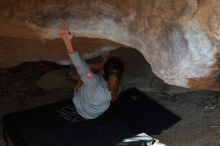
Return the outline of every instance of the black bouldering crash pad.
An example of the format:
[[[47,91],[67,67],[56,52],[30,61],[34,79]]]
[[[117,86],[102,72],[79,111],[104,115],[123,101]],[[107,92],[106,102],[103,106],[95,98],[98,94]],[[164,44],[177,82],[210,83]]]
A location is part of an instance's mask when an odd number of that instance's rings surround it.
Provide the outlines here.
[[[73,146],[113,146],[127,138],[144,132],[149,135],[154,134],[159,134],[163,130],[168,128],[180,120],[180,118],[135,88],[132,88],[122,93],[121,92],[119,99],[114,103],[110,107],[105,113],[96,119],[73,123],[60,117],[57,111],[61,108],[72,103],[71,99],[64,101],[51,104],[27,110],[6,115],[3,118],[4,125],[7,132],[16,146],[66,146],[64,145]]]

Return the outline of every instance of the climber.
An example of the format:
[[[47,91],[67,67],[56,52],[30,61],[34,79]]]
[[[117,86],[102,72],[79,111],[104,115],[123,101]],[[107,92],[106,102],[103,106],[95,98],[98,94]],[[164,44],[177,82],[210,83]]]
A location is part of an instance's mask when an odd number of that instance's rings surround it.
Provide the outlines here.
[[[123,75],[124,69],[123,63],[119,59],[115,57],[109,57],[104,64],[100,73],[95,73],[91,71],[91,70],[85,62],[85,61],[80,58],[79,54],[73,46],[71,41],[73,37],[73,33],[70,33],[66,24],[62,24],[59,29],[60,36],[64,42],[65,46],[66,46],[67,52],[80,77],[81,84],[75,88],[73,97],[72,99],[73,103],[73,107],[71,107],[73,115],[70,117],[76,117],[71,119],[72,122],[76,122],[96,118],[105,112],[109,108],[111,101],[117,100],[120,90],[120,81]]]

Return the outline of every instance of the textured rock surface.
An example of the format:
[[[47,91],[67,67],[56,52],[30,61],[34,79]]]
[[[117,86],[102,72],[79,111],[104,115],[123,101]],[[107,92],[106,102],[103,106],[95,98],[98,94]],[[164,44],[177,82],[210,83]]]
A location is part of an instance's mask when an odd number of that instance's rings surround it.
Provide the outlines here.
[[[62,88],[73,89],[73,85],[74,85],[72,81],[71,83],[70,79],[69,81],[66,74],[66,70],[64,69],[60,69],[58,70],[54,70],[46,73],[39,79],[35,82],[35,85],[41,89],[46,91],[50,91],[55,90],[59,88]]]
[[[129,46],[139,50],[150,64],[154,73],[167,83],[180,86],[194,88],[220,90],[219,77],[220,79],[219,71],[220,31],[220,0],[214,0],[140,0],[136,1],[124,0],[96,0],[92,1],[86,0],[65,0],[67,1],[47,0],[43,1],[37,0],[27,1],[29,0],[15,0],[7,1],[1,0],[0,3],[0,63],[1,67],[5,67],[17,64],[24,61],[45,60],[57,62],[67,59],[63,45],[58,38],[57,29],[62,22],[67,22],[70,26],[70,30],[75,32],[77,37],[75,40],[77,48],[85,55],[94,55],[102,49],[114,49],[121,45]],[[91,47],[90,47],[93,42],[97,42]],[[89,39],[84,37],[94,38]]]

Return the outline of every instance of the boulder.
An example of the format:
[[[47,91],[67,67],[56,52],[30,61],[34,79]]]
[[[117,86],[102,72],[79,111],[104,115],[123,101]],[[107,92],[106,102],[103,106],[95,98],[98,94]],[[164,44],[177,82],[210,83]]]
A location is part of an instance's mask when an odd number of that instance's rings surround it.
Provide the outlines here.
[[[75,32],[76,36],[73,40],[74,45],[85,58],[93,57],[103,50],[113,50],[121,46],[128,46],[136,49],[143,54],[144,58],[150,64],[154,74],[166,83],[179,86],[196,89],[201,89],[220,90],[219,60],[220,44],[220,0],[214,0],[142,0],[135,1],[127,0],[95,0],[91,1],[85,0],[61,0],[57,1],[47,0],[43,1],[35,0],[18,0],[14,1],[0,1],[0,55],[0,67],[10,67],[25,61],[29,61],[46,60],[61,63],[68,59],[63,44],[59,38],[58,31],[59,25],[64,22],[68,24],[70,31]]]
[[[42,76],[35,82],[35,85],[42,89],[46,91],[52,91],[58,89],[63,89],[72,90],[74,87],[74,83],[68,79],[66,72],[66,70],[64,69],[58,69],[60,70],[56,70],[50,71],[46,73]]]

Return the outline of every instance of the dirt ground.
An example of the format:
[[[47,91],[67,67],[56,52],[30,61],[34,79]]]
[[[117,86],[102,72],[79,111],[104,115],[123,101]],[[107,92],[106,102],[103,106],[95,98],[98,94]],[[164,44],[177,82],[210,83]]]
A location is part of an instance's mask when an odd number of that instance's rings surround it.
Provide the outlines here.
[[[153,135],[151,136],[160,140],[160,141],[168,146],[220,146],[220,106],[219,102],[220,94],[219,92],[205,91],[184,91],[186,92],[170,94],[172,93],[146,92],[150,96],[165,107],[173,112],[183,119],[168,129],[163,131],[160,135]],[[67,69],[67,67],[47,62],[36,62],[34,63],[25,63],[13,68],[7,69],[0,69],[0,116],[1,117],[6,114],[46,104],[66,99],[72,96],[72,90],[65,88],[61,88],[51,91],[45,91],[36,86],[34,82],[38,79],[45,73],[52,70],[63,69]],[[0,145],[2,146],[6,145],[6,144],[3,138],[3,132],[0,132]],[[0,131],[4,130],[3,129],[3,125],[4,124],[0,123]]]

